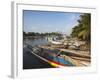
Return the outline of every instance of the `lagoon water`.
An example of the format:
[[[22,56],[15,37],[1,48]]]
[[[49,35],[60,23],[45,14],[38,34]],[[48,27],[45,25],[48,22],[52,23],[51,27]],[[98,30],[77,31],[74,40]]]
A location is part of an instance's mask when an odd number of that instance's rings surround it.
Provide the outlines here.
[[[39,59],[31,53],[29,51],[27,47],[24,47],[23,50],[23,67],[24,69],[28,69],[41,68],[52,68],[54,67],[49,64]],[[26,42],[27,44],[33,46],[42,45],[49,44],[47,40],[44,38],[40,38],[36,39],[24,39],[24,46]],[[55,61],[60,62],[58,63],[65,64],[66,66],[66,64],[71,66],[75,66],[73,64],[68,61],[64,60],[64,58],[56,57],[50,59],[53,59]],[[58,50],[53,50],[55,51],[50,51],[51,55],[53,53],[51,52],[57,53],[60,51]],[[49,58],[51,57],[49,56],[48,56]]]
[[[48,41],[44,38],[39,38],[37,39],[24,39],[24,43],[26,43],[32,46],[43,45],[48,44]]]
[[[53,66],[52,66],[46,62],[45,62],[42,60],[33,55],[30,51],[25,45],[25,43],[26,43],[32,46],[41,45],[48,44],[48,42],[43,38],[39,38],[41,39],[24,39],[24,43],[23,52],[23,69],[33,69],[46,68],[53,68]]]

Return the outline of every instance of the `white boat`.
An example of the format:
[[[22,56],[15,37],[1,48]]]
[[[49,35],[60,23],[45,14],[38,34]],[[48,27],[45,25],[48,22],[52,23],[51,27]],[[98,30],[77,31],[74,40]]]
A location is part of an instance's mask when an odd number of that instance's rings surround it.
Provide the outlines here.
[[[63,44],[61,42],[53,41],[50,42],[53,44]]]
[[[61,44],[63,43],[51,37],[49,37],[48,36],[47,41],[53,44]],[[54,40],[53,41],[53,39],[54,39]]]

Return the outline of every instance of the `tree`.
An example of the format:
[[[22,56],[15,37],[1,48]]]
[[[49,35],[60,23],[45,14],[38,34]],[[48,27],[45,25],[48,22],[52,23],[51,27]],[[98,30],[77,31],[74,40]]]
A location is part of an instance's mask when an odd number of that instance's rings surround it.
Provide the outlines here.
[[[86,13],[82,15],[81,15],[79,20],[78,21],[78,25],[73,28],[71,36],[73,37],[77,37],[78,38],[86,41],[90,41],[90,29],[91,23],[90,25],[91,19],[91,15]]]

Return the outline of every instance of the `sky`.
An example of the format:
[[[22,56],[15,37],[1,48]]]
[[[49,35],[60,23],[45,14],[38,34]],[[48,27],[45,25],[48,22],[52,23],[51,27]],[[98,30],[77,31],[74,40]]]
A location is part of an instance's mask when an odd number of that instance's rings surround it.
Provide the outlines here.
[[[82,15],[82,13],[67,12],[61,12],[47,11],[40,11],[28,10],[24,10],[23,13],[23,21],[24,31],[27,32],[37,32],[41,33],[50,32],[60,32],[65,34],[70,35],[71,31],[72,33],[72,28],[79,23],[76,21],[80,19],[80,15]]]

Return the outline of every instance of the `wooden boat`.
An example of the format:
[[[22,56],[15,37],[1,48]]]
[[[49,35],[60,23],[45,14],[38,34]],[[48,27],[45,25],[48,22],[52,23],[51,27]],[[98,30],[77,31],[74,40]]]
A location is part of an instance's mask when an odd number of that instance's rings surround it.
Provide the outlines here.
[[[62,57],[60,56],[60,52],[62,51],[57,50],[53,51],[45,49],[38,47],[39,46],[33,47],[28,45],[28,47],[34,55],[43,60],[47,62],[53,66],[56,67],[63,67],[70,66],[74,66],[72,63],[66,60]]]
[[[59,44],[57,45],[64,44],[58,40],[55,40],[57,39],[50,37],[52,38],[48,37],[47,40],[49,42],[53,44]]]

